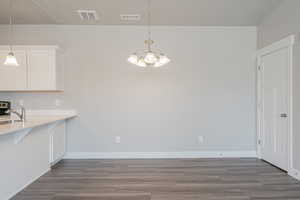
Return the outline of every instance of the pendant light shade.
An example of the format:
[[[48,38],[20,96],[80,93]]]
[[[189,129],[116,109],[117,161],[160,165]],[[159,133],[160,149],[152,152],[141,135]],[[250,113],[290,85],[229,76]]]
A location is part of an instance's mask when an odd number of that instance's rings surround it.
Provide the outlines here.
[[[19,65],[15,56],[13,52],[9,52],[7,56],[6,57],[4,64],[4,65],[9,66],[19,66]]]
[[[170,59],[164,54],[159,51],[154,51],[152,50],[152,46],[154,43],[154,42],[151,38],[151,14],[150,10],[151,6],[151,0],[148,0],[148,40],[145,41],[146,46],[146,50],[140,52],[136,52],[130,55],[128,59],[128,63],[129,62],[140,67],[145,67],[149,66],[154,67],[160,67],[170,62]]]
[[[6,57],[4,64],[4,65],[9,66],[19,66],[19,65],[16,58],[14,53],[13,52],[12,47],[13,29],[13,25],[12,8],[12,0],[10,0],[10,14],[11,12],[10,19],[10,24],[9,26],[10,30],[9,35],[10,33],[9,38],[10,36],[10,42],[9,46],[10,50],[7,56]]]

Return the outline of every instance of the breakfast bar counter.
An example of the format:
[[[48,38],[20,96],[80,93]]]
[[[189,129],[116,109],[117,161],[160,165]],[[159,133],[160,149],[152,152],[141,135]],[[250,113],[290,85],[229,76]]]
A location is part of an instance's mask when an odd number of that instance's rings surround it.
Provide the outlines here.
[[[50,114],[45,114],[40,113],[34,114],[30,114],[27,116],[27,120],[24,122],[1,123],[2,120],[2,122],[6,120],[7,119],[0,119],[0,135],[13,134],[16,132],[21,131],[25,129],[28,129],[45,125],[57,122],[57,121],[66,120],[77,116],[76,112],[74,111],[69,111],[67,112],[61,112],[56,114],[53,112]]]

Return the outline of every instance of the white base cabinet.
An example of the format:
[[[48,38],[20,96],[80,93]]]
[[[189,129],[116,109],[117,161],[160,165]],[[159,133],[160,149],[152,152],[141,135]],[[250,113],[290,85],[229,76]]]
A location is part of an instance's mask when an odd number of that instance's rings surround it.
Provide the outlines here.
[[[0,46],[0,91],[62,91],[64,87],[64,56],[62,51],[59,47],[55,46],[14,46],[13,49],[17,59],[19,66],[5,66],[4,63],[6,57],[9,51],[9,46]]]
[[[51,166],[56,164],[58,162],[64,157],[66,150],[66,122],[64,121],[59,121],[52,125],[52,128],[50,128],[50,135],[49,133],[50,141],[50,157],[49,155],[50,160],[50,164]]]

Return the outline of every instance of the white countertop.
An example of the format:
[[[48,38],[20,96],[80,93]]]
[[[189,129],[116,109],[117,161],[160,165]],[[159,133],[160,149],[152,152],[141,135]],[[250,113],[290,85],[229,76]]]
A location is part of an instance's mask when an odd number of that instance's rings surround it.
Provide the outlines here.
[[[0,125],[0,136],[8,134],[13,133],[26,129],[32,128],[49,124],[59,121],[69,119],[77,116],[77,113],[74,111],[60,111],[62,110],[56,111],[52,110],[50,111],[45,110],[41,111],[29,111],[27,116],[27,120],[24,122],[17,122],[9,124]]]

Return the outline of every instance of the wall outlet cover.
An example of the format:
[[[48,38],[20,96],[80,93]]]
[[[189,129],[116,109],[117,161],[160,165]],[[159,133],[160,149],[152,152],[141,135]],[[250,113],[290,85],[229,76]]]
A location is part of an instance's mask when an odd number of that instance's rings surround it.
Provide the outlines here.
[[[55,106],[58,106],[56,107],[61,106],[61,100],[60,99],[56,99],[55,102]]]
[[[121,142],[121,137],[120,136],[116,136],[115,138],[115,142],[116,144],[120,144]]]
[[[204,143],[204,137],[202,136],[198,136],[198,143],[200,144]]]

